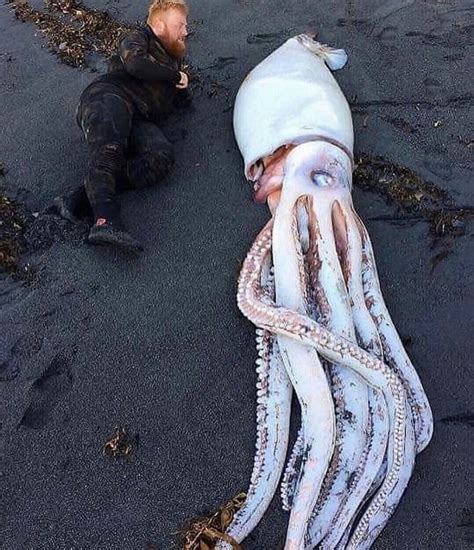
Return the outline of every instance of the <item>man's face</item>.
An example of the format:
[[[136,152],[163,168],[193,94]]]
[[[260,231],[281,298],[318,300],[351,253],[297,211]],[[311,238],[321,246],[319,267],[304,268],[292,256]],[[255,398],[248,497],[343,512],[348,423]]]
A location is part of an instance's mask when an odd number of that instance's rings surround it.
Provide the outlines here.
[[[173,56],[179,58],[183,57],[186,51],[186,46],[185,42],[187,34],[187,18],[185,14],[178,9],[172,8],[158,16],[162,23],[159,35],[159,37],[167,51]]]

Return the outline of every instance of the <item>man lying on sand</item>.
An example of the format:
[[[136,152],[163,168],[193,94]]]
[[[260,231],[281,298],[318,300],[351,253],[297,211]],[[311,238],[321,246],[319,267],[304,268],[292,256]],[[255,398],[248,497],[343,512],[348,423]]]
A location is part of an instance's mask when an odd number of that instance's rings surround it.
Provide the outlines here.
[[[147,25],[123,36],[118,43],[118,52],[111,58],[109,73],[99,77],[83,91],[77,111],[77,121],[83,132],[90,152],[90,159],[84,184],[70,193],[55,199],[55,205],[60,215],[72,221],[89,201],[94,217],[94,222],[87,239],[91,244],[110,244],[124,249],[141,250],[142,245],[123,228],[120,215],[120,207],[116,194],[118,190],[143,188],[157,183],[167,175],[174,162],[173,148],[160,127],[174,107],[188,104],[190,100],[188,92],[188,76],[180,68],[181,60],[186,50],[187,22],[188,9],[185,0],[154,0],[149,7]]]

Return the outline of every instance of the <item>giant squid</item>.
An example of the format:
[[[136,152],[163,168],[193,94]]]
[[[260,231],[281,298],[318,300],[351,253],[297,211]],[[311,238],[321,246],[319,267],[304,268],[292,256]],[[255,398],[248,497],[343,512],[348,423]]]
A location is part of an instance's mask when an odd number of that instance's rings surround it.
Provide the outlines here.
[[[234,128],[236,140],[244,161],[246,178],[254,184],[255,201],[268,203],[272,217],[258,235],[244,261],[238,284],[237,300],[240,311],[257,327],[257,438],[254,465],[246,500],[227,528],[227,534],[240,544],[263,518],[280,482],[283,506],[289,513],[285,550],[300,550],[314,548],[369,548],[395,510],[413,472],[415,456],[429,444],[433,427],[431,409],[420,381],[390,317],[382,295],[370,238],[352,203],[353,125],[349,106],[331,71],[343,68],[348,58],[345,51],[320,44],[306,33],[289,39],[248,74],[237,93],[234,110]],[[292,449],[288,454],[291,400],[294,389],[301,411],[301,427]],[[218,548],[231,548],[230,543],[220,542]]]

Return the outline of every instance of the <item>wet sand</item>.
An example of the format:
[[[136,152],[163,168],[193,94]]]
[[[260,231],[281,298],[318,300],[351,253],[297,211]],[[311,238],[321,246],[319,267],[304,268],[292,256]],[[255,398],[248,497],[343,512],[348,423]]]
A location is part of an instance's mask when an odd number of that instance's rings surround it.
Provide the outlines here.
[[[469,1],[323,1],[204,0],[192,3],[189,57],[198,80],[193,110],[178,115],[169,130],[178,151],[174,173],[160,187],[122,196],[124,218],[131,231],[142,238],[146,251],[138,259],[85,245],[79,232],[61,226],[52,232],[50,219],[36,229],[53,235],[30,245],[19,265],[29,276],[0,278],[0,451],[3,508],[0,512],[0,549],[169,549],[175,533],[188,518],[213,510],[247,486],[252,468],[255,431],[254,327],[239,314],[235,301],[238,268],[256,233],[269,217],[265,207],[253,203],[232,132],[232,102],[239,85],[249,70],[288,37],[311,28],[317,32],[321,41],[347,49],[351,61],[336,75],[353,108],[357,151],[409,168],[447,193],[456,205],[472,205],[472,87],[468,61],[472,56],[472,12]],[[436,422],[433,442],[417,461],[416,470],[399,508],[375,545],[375,549],[462,549],[474,542],[471,495],[473,402],[472,397],[472,236],[456,237],[448,254],[434,266],[428,222],[394,223],[398,208],[374,192],[355,188],[356,207],[368,225],[388,307],[420,375],[432,405]],[[32,213],[41,212],[57,194],[78,184],[85,174],[86,149],[73,117],[80,93],[96,74],[60,63],[33,24],[16,21],[8,5],[0,6],[0,163],[0,188]],[[283,546],[287,518],[276,497],[270,510],[243,548],[250,550],[273,550]],[[87,4],[129,23],[142,17],[147,2],[93,0]],[[135,449],[127,458],[104,455],[103,448],[117,426],[125,427]],[[103,70],[103,59],[98,54],[89,61],[92,69]],[[42,10],[42,1],[34,0],[31,5]]]

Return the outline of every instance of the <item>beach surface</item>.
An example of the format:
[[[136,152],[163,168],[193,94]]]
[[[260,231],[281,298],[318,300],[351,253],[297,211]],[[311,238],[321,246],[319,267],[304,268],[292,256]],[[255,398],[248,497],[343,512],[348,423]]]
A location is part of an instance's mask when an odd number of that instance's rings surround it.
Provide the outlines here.
[[[347,49],[350,62],[336,76],[353,109],[357,151],[410,169],[449,194],[455,206],[472,206],[473,143],[472,48],[473,13],[470,1],[363,1],[191,0],[189,51],[195,96],[192,110],[177,113],[167,127],[176,149],[176,165],[166,182],[154,188],[122,195],[123,218],[129,230],[142,238],[146,251],[137,258],[84,244],[85,227],[72,228],[43,213],[55,196],[78,185],[86,175],[87,149],[75,121],[75,109],[82,90],[105,66],[101,54],[90,55],[89,67],[75,68],[62,63],[49,47],[37,24],[16,20],[10,4],[0,5],[0,160],[5,168],[0,189],[30,211],[35,230],[15,276],[3,274],[0,279],[0,473],[1,479],[0,548],[7,550],[119,549],[136,550],[169,549],[186,520],[211,511],[248,486],[254,456],[256,392],[254,329],[236,307],[236,279],[244,256],[269,215],[265,206],[253,204],[232,130],[232,105],[238,87],[250,69],[291,36],[312,29],[322,42]],[[472,237],[464,235],[438,246],[426,222],[398,219],[400,212],[381,195],[355,187],[354,202],[372,237],[385,300],[426,390],[435,414],[434,441],[418,458],[414,474],[400,505],[373,548],[378,549],[464,549],[474,545],[474,522],[472,514],[473,445],[472,324],[473,298]],[[288,520],[276,496],[263,521],[243,545],[246,550],[281,550]],[[146,1],[88,0],[86,6],[108,11],[113,18],[132,23],[145,16]],[[124,427],[133,449],[129,456],[109,457],[102,451],[117,427]],[[292,438],[298,429],[298,411],[295,405]],[[43,3],[36,0],[30,5],[44,11]]]

